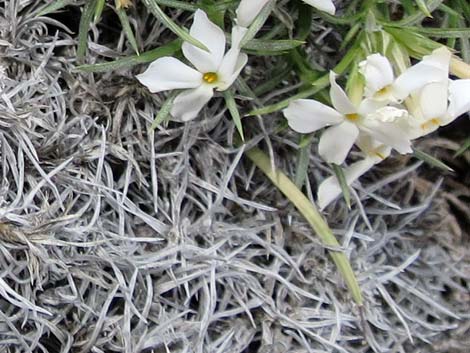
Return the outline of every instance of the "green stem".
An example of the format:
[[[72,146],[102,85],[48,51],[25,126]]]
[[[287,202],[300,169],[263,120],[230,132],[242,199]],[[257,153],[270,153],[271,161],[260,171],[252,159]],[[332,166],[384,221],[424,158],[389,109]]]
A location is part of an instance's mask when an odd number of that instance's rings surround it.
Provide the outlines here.
[[[309,200],[285,174],[278,170],[273,170],[269,157],[258,148],[254,148],[246,152],[246,156],[252,161],[295,206],[304,217],[320,238],[324,245],[333,248],[339,248],[340,245],[326,222],[315,207]],[[362,293],[350,263],[345,254],[339,251],[334,250],[330,250],[330,254],[344,279],[356,304],[360,306],[363,304]]]

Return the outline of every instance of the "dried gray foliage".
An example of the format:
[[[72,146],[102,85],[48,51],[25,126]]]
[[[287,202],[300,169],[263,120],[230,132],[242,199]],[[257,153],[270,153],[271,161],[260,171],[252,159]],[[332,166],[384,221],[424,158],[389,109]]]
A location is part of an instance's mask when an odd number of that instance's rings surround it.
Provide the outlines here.
[[[76,37],[61,21],[33,15],[44,2],[29,0],[0,1],[0,154],[2,178],[0,192],[0,350],[8,352],[264,352],[464,352],[469,345],[470,316],[468,235],[459,216],[468,218],[469,189],[448,175],[442,178],[403,156],[378,167],[356,186],[354,210],[349,211],[340,199],[325,213],[358,273],[366,301],[362,320],[326,250],[302,218],[259,172],[242,159],[243,150],[232,146],[234,127],[220,99],[215,99],[198,120],[183,125],[172,123],[148,134],[148,129],[164,97],[150,94],[133,79],[144,67],[97,75],[74,72]],[[246,121],[252,137],[247,146],[261,142],[275,157],[275,163],[293,176],[295,172],[296,135],[288,131],[275,135],[280,119],[275,116]],[[110,25],[91,30],[88,63],[129,54],[124,35]],[[141,47],[151,49],[171,36],[140,8],[130,10]],[[309,51],[318,66],[331,67],[334,60],[324,38],[336,33],[319,23]],[[262,68],[276,64],[276,57],[256,58],[244,74],[252,88],[265,80]],[[312,149],[307,187],[309,191],[331,172]],[[260,103],[288,95],[295,87],[289,81],[259,99]],[[448,140],[431,139],[422,146],[439,144],[440,151],[455,151],[459,146]],[[174,10],[171,14],[182,21],[188,15]],[[468,155],[453,162],[468,165]],[[280,9],[275,16],[288,19]]]

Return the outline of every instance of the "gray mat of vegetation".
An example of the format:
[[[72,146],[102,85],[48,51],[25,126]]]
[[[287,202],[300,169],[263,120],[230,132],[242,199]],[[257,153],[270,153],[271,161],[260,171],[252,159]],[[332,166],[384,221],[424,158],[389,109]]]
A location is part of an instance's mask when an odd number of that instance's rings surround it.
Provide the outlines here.
[[[212,101],[199,119],[185,124],[171,123],[148,134],[148,129],[162,103],[163,95],[152,95],[134,79],[146,66],[95,75],[76,71],[76,31],[81,8],[72,6],[60,14],[36,18],[34,14],[43,2],[28,0],[0,1],[0,311],[0,350],[11,352],[293,352],[431,352],[465,352],[470,345],[470,265],[468,223],[468,153],[457,159],[450,158],[459,146],[446,132],[423,139],[420,149],[433,152],[458,172],[444,175],[410,157],[398,156],[375,168],[356,185],[355,204],[350,212],[340,199],[326,210],[325,216],[350,258],[364,292],[366,327],[362,324],[357,310],[326,250],[299,214],[233,144],[234,125],[220,98]],[[244,128],[250,131],[248,146],[258,144],[274,156],[277,166],[294,176],[296,168],[294,132],[276,132],[283,116],[275,114],[247,121]],[[112,12],[106,10],[100,26],[91,29],[87,64],[132,54]],[[129,10],[141,44],[147,51],[174,37],[140,7]],[[309,42],[311,61],[328,70],[337,59],[333,45],[342,39],[320,22]],[[263,83],[279,57],[257,57],[242,74],[252,89]],[[331,172],[312,146],[307,185],[313,188]],[[259,104],[275,101],[298,88],[288,76],[284,86],[259,95]],[[168,10],[182,24],[191,24],[187,13]]]

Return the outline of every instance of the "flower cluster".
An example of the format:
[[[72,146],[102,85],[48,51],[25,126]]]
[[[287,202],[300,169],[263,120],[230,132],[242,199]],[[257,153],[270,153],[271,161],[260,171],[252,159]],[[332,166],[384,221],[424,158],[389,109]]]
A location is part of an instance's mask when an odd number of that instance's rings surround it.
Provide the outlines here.
[[[249,59],[246,54],[241,52],[240,44],[246,32],[248,27],[267,3],[273,0],[242,0],[237,10],[236,25],[232,27],[231,47],[225,54],[226,39],[224,31],[208,19],[207,14],[201,10],[195,11],[193,23],[190,29],[190,35],[208,48],[207,52],[189,43],[185,42],[182,47],[185,58],[192,64],[194,68],[172,57],[162,57],[153,62],[144,73],[138,75],[137,79],[153,93],[176,89],[185,89],[175,99],[171,112],[173,119],[184,122],[196,118],[201,109],[214,96],[214,89],[218,91],[225,91],[232,85]],[[331,0],[303,0],[307,3],[321,10],[334,13],[335,8]]]
[[[470,80],[449,80],[449,68],[451,53],[447,48],[441,47],[396,77],[392,66],[387,58],[379,54],[373,54],[358,65],[365,82],[364,95],[360,104],[353,104],[346,94],[336,82],[334,73],[330,72],[330,98],[333,108],[315,100],[304,99],[294,101],[283,111],[290,127],[299,133],[309,133],[326,128],[319,140],[319,153],[328,163],[342,164],[354,144],[364,153],[365,159],[345,168],[345,177],[349,185],[373,166],[388,157],[392,149],[403,154],[412,152],[411,145],[413,140],[434,131],[439,127],[446,125],[462,114],[470,110]],[[330,177],[321,184],[318,191],[318,201],[320,208],[324,208],[342,192],[336,177]]]
[[[301,133],[310,133],[322,130],[318,148],[320,156],[329,163],[340,165],[345,162],[354,145],[364,153],[364,159],[343,168],[346,181],[349,186],[373,166],[387,158],[393,149],[402,154],[412,153],[412,141],[449,123],[462,114],[470,110],[470,80],[449,80],[449,67],[452,54],[446,47],[440,47],[413,66],[398,72],[386,57],[377,53],[370,55],[360,63],[358,69],[363,78],[362,97],[358,102],[352,100],[336,81],[336,73],[331,71],[329,77],[331,106],[313,99],[301,99],[293,101],[283,112],[291,129]],[[207,47],[206,51],[186,42],[182,46],[183,55],[192,66],[172,57],[162,57],[153,62],[137,79],[153,93],[169,90],[183,90],[175,98],[170,114],[175,120],[184,122],[196,118],[203,107],[214,96],[214,91],[225,91],[232,85],[248,61],[248,56],[242,52],[241,43],[250,26],[266,5],[276,0],[241,0],[236,11],[237,17],[232,29],[230,50],[226,51],[226,37],[224,31],[210,20],[204,11],[196,10],[189,35]],[[337,177],[329,177],[318,188],[318,203],[322,209],[342,193]],[[302,0],[308,4],[325,13],[334,14],[336,10],[332,0]]]

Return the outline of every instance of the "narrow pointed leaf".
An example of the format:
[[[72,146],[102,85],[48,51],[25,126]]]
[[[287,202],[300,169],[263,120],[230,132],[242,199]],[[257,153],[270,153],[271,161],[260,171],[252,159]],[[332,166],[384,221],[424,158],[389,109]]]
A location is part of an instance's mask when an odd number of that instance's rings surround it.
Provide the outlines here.
[[[160,109],[150,128],[152,130],[156,129],[160,124],[168,120],[170,116],[170,112],[173,105],[174,100],[178,94],[179,92],[177,91],[173,91],[168,97]]]
[[[98,0],[97,2],[93,21],[95,24],[99,22],[101,18],[101,16],[105,6],[105,1],[107,0]]]
[[[347,183],[345,175],[343,170],[339,165],[333,164],[333,169],[339,184],[340,188],[341,188],[344,199],[349,210],[350,208],[351,210],[350,192],[349,187]]]
[[[87,65],[83,65],[76,67],[76,70],[87,72],[105,72],[125,68],[129,68],[136,65],[151,62],[161,57],[167,56],[171,56],[180,50],[182,42],[180,39],[177,39],[165,45],[146,52],[141,54],[118,59],[114,61],[95,64]]]
[[[116,5],[116,11],[117,13],[125,34],[134,51],[135,51],[137,55],[139,55],[139,51],[137,42],[132,29],[125,9],[121,7],[122,8],[117,9],[118,1],[118,0],[115,1]]]
[[[244,142],[244,137],[243,128],[241,120],[241,117],[236,104],[233,94],[230,90],[227,90],[223,92],[223,94],[225,99],[226,105],[230,113],[241,138]]]
[[[454,170],[443,162],[436,158],[424,152],[417,149],[413,149],[414,155],[417,158],[423,161],[431,166],[441,169],[445,171],[449,171],[454,172]]]
[[[457,151],[454,155],[454,158],[459,156],[466,152],[470,147],[470,137],[466,139],[463,144]]]
[[[421,12],[427,17],[431,18],[433,17],[426,4],[424,0],[416,0],[416,3]]]
[[[253,39],[244,46],[244,50],[255,52],[260,55],[265,55],[282,54],[299,46],[305,44],[305,41],[293,40],[269,40]]]
[[[56,0],[46,5],[39,9],[39,11],[36,15],[36,17],[43,16],[52,13],[61,9],[73,3],[75,1],[73,0]]]
[[[86,51],[87,46],[88,32],[90,28],[96,8],[96,0],[90,0],[86,2],[84,7],[83,12],[80,19],[78,41],[77,58],[80,62],[84,58]]]
[[[339,249],[340,245],[327,223],[318,211],[316,207],[310,201],[285,174],[278,170],[273,170],[271,161],[267,155],[258,148],[253,148],[245,153],[251,160],[293,204],[306,220],[316,233],[322,242],[326,246]],[[356,304],[362,307],[363,301],[362,292],[350,263],[345,253],[341,251],[331,250],[329,253],[341,274]]]
[[[205,51],[209,51],[207,47],[199,41],[191,36],[189,34],[187,30],[179,26],[170,18],[165,14],[159,6],[156,0],[142,0],[144,4],[153,15],[158,19],[170,30],[183,40]]]
[[[298,155],[296,172],[295,179],[295,184],[300,190],[304,184],[307,174],[310,158],[310,149],[313,139],[313,135],[306,135],[301,137],[301,140],[299,144],[300,147]]]

